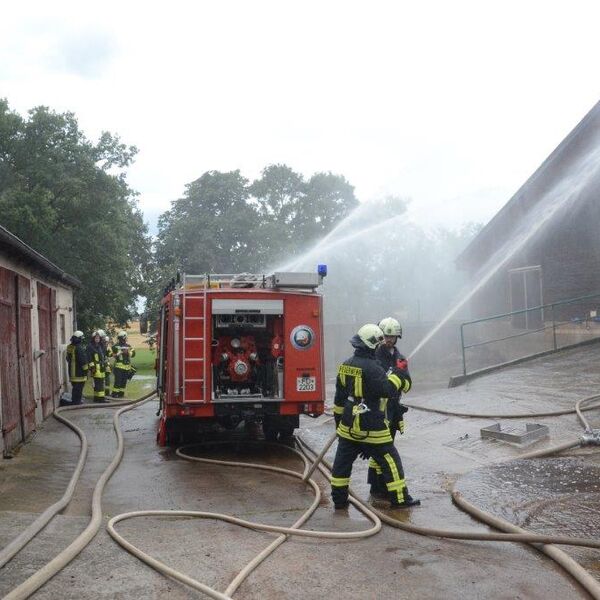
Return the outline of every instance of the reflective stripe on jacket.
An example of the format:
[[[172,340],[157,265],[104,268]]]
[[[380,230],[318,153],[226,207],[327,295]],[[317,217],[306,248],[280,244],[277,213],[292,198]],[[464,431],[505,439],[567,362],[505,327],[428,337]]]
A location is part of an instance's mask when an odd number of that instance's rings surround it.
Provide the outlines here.
[[[85,349],[83,348],[81,344],[68,344],[66,351],[66,360],[68,364],[69,380],[73,383],[85,382],[87,378],[88,363]]]
[[[92,372],[93,378],[100,378],[104,379],[105,375],[105,365],[106,359],[103,346],[101,343],[96,345],[93,342],[88,345],[87,353],[88,353],[89,368]]]
[[[375,359],[373,351],[366,348],[356,348],[354,355],[348,359],[339,367],[336,382],[336,392],[334,402],[334,411],[338,436],[357,442],[377,444],[388,443],[392,441],[386,416],[387,399],[396,396],[405,383],[404,378],[396,374],[387,375]]]
[[[135,356],[135,350],[128,343],[114,344],[112,348],[112,353],[115,359],[114,369],[131,370],[131,358]]]

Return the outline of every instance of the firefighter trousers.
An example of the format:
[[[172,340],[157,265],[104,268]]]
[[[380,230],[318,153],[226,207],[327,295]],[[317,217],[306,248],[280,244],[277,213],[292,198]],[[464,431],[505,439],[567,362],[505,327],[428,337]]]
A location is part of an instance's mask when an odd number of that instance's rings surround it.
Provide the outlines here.
[[[82,395],[85,382],[81,381],[82,382],[71,382],[72,387],[71,394],[71,404],[77,405],[82,403]]]
[[[347,505],[348,499],[351,474],[353,464],[359,454],[364,453],[373,458],[381,469],[386,488],[392,505],[404,503],[406,487],[401,459],[393,443],[374,444],[352,441],[338,436],[338,445],[333,467],[331,480],[332,498],[336,507]]]
[[[93,393],[94,401],[104,401],[105,395],[105,390],[104,385],[105,383],[104,374],[93,377],[93,383],[94,391]]]
[[[124,397],[127,383],[128,379],[128,370],[116,367],[115,366],[113,370],[114,374],[113,397]]]
[[[380,494],[386,493],[386,488],[383,476],[383,471],[375,459],[371,456],[369,463],[367,482],[371,487],[371,493]],[[398,429],[390,425],[390,434],[392,438],[392,443],[394,443],[395,437]]]

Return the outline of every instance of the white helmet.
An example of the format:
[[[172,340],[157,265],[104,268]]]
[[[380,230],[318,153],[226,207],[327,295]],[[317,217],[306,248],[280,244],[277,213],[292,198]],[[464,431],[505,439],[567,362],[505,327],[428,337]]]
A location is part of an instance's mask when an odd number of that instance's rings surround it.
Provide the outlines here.
[[[374,349],[383,341],[384,335],[380,327],[374,324],[365,324],[358,330],[357,335],[365,345],[369,348]]]
[[[96,333],[103,339],[106,337],[106,332],[102,329],[98,329]]]
[[[120,330],[117,336],[117,338],[127,338],[127,334],[124,330]]]
[[[78,330],[73,333],[73,337],[81,339],[84,337],[84,333],[82,331]]]
[[[383,332],[384,336],[393,336],[401,338],[402,336],[402,328],[399,322],[395,319],[391,317],[387,317],[380,321],[379,326]]]
[[[104,335],[103,338],[103,339],[105,342],[109,342],[110,340],[109,336],[108,335]]]

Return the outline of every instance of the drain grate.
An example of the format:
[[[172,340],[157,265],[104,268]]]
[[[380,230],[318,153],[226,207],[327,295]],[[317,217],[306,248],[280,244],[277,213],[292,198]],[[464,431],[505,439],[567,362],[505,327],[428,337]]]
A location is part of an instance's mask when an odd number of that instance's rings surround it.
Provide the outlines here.
[[[486,439],[492,439],[504,441],[515,444],[523,445],[531,443],[538,440],[549,436],[549,428],[544,425],[534,424],[528,423],[525,430],[509,427],[502,428],[500,422],[490,426],[480,428],[481,438]]]

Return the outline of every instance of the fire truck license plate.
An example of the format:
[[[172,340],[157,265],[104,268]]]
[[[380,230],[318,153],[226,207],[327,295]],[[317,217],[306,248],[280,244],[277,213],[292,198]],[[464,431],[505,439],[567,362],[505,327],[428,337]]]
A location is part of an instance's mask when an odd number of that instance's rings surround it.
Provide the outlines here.
[[[297,391],[303,392],[316,391],[316,377],[297,377]]]

